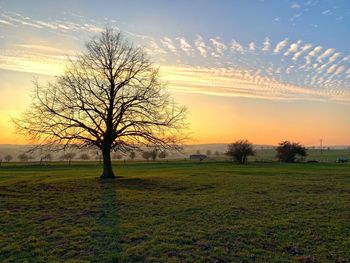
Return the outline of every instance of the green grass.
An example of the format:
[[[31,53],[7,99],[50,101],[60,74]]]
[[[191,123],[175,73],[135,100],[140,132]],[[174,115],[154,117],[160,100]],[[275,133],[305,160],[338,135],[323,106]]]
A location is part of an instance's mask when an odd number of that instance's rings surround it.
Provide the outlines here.
[[[350,159],[350,150],[340,149],[329,149],[331,150],[324,149],[322,152],[318,149],[308,149],[307,152],[307,156],[304,161],[312,160],[316,160],[320,162],[336,162],[338,158],[343,157]],[[251,160],[260,161],[275,161],[277,160],[276,155],[276,151],[273,149],[266,149],[260,150],[260,149],[256,151],[256,156],[250,158]]]
[[[98,179],[101,169],[99,165],[90,163],[68,166],[64,164],[52,164],[44,167],[29,165],[7,165],[0,167],[0,262],[81,262],[85,261],[106,262],[268,262],[350,262],[350,165],[330,163],[306,164],[291,164],[263,163],[240,166],[227,162],[205,162],[201,163],[172,161],[155,163],[149,162],[117,163],[114,168],[120,177],[104,182]]]

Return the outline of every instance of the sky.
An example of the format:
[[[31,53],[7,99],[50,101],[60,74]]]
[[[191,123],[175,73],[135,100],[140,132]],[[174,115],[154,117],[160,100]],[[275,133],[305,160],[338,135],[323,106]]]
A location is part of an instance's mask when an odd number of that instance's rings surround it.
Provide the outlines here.
[[[326,145],[350,145],[350,1],[309,0],[305,1],[269,0],[227,1],[186,0],[174,1],[106,1],[73,0],[51,1],[34,1],[0,0],[0,144],[25,144],[25,139],[17,136],[11,121],[12,117],[18,116],[30,103],[29,94],[35,79],[44,84],[63,73],[68,57],[73,58],[84,50],[84,44],[107,25],[121,31],[129,41],[145,50],[155,65],[160,67],[161,77],[177,102],[188,107],[191,139],[188,143],[227,143],[243,138],[257,144],[276,144],[283,140],[297,141],[307,145],[318,145],[321,138]]]

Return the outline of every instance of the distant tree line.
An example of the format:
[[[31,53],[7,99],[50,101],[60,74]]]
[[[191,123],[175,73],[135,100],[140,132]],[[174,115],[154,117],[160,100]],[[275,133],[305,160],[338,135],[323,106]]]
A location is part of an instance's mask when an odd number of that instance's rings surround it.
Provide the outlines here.
[[[283,141],[275,148],[276,152],[276,157],[280,162],[293,163],[307,156],[307,148],[297,142]],[[229,144],[227,150],[224,154],[230,157],[235,162],[239,164],[247,164],[249,156],[255,156],[256,152],[252,143],[245,139],[241,139]],[[140,153],[140,157],[148,161],[151,160],[155,161],[157,158],[164,159],[168,157],[168,152],[164,150],[160,151],[159,149],[151,149],[149,150],[145,150]],[[80,153],[79,157],[76,158],[77,154],[76,152],[66,152],[57,158],[62,161],[67,161],[69,166],[74,159],[86,161],[91,159],[90,155],[86,152]],[[135,151],[130,151],[128,155],[124,153],[116,152],[112,155],[112,159],[116,160],[120,160],[127,157],[131,160],[135,159],[137,155]],[[22,153],[17,156],[17,159],[21,162],[27,162],[35,158],[33,156],[26,153]],[[41,155],[38,159],[41,165],[45,162],[51,161],[54,159],[51,153],[47,153]],[[3,161],[10,162],[14,159],[12,154],[7,154],[0,159],[0,167]],[[213,156],[220,156],[221,152],[215,151],[213,155],[212,150],[207,150],[206,153],[208,157]],[[200,149],[195,152],[200,155]]]

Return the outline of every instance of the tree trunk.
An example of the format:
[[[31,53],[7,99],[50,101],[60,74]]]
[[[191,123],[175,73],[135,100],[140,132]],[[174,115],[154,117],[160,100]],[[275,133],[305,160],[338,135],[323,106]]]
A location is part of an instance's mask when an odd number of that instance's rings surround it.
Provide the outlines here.
[[[101,176],[101,178],[115,178],[115,176],[113,172],[111,159],[110,150],[108,149],[102,149],[103,165],[103,172]]]

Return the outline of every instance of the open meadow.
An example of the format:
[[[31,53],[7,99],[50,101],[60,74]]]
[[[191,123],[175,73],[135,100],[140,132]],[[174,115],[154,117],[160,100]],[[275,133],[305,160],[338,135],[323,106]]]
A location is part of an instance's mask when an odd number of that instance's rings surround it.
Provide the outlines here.
[[[110,262],[259,262],[350,262],[350,164],[325,163],[307,164],[254,163],[240,166],[227,161],[195,162],[188,161],[140,162],[114,163],[117,179],[103,180],[97,178],[103,168],[95,163],[74,163],[70,166],[62,163],[53,163],[45,166],[16,164],[3,164],[0,168],[0,262],[56,262],[60,261],[81,262],[87,261]]]

